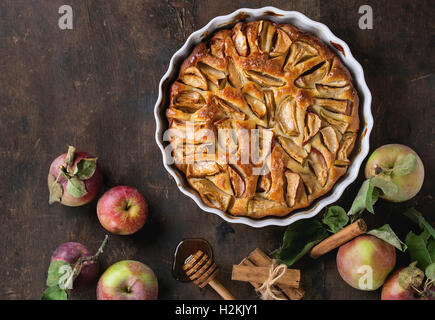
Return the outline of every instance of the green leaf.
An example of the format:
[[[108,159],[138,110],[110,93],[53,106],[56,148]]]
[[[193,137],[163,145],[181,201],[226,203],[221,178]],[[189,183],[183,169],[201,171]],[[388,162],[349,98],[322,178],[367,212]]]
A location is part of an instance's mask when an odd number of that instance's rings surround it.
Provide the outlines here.
[[[372,235],[390,244],[395,247],[399,250],[403,252],[407,249],[407,245],[400,240],[388,224],[385,224],[385,225],[377,229],[372,230],[366,233]]]
[[[59,281],[63,274],[64,273],[59,271],[62,266],[70,266],[67,262],[59,260],[56,260],[52,262],[51,263],[48,270],[47,281],[46,283],[48,287],[55,286],[59,284]]]
[[[370,213],[374,214],[374,210],[373,206],[378,199],[379,197],[379,190],[375,188],[373,184],[372,183],[372,179],[370,179],[369,186],[366,196],[365,201],[366,208]]]
[[[421,227],[419,228],[425,229],[435,240],[435,230],[425,219],[419,211],[418,211],[414,208],[410,208],[403,214],[406,216],[411,219],[414,223],[416,223]]]
[[[416,266],[417,262],[418,261],[415,261],[412,263],[407,267],[403,269],[399,272],[398,280],[399,284],[403,289],[407,290],[413,287],[415,288],[420,287],[420,286],[423,282],[424,278],[424,272],[421,270]]]
[[[403,176],[412,173],[415,169],[417,165],[417,159],[414,154],[411,153],[397,159],[395,163],[392,171],[394,175],[399,176]]]
[[[398,192],[398,188],[396,184],[395,185],[392,181],[385,179],[387,178],[382,178],[378,176],[372,178],[372,185],[375,187],[379,188],[383,193],[384,194],[390,198],[393,198],[396,194]]]
[[[349,209],[348,215],[353,215],[362,213],[365,210],[366,206],[366,199],[367,193],[369,188],[370,180],[365,180],[362,185],[358,193],[353,202],[350,211]]]
[[[91,158],[85,159],[86,158],[82,159],[77,163],[76,168],[73,175],[77,175],[78,178],[82,180],[87,180],[91,178],[94,174],[96,170],[96,166],[97,158]]]
[[[349,221],[349,217],[347,216],[346,212],[342,207],[338,206],[330,206],[332,207],[328,207],[326,212],[323,217],[322,222],[327,225],[330,229],[332,233],[335,233],[342,229],[348,222]]]
[[[302,219],[304,220],[299,220],[289,226],[285,231],[281,248],[277,250],[273,253],[274,258],[278,259],[288,266],[292,265],[311,250],[315,245],[330,235],[319,220],[313,219]]]
[[[372,180],[374,178],[370,178],[365,180],[362,185],[357,195],[352,204],[351,208],[348,213],[348,215],[358,215],[362,213],[366,208],[369,212],[374,213],[373,207],[374,203],[378,200],[379,194],[378,190],[373,187]]]
[[[87,189],[86,191],[85,183],[77,177],[73,176],[74,177],[69,178],[66,186],[66,191],[72,196],[76,198],[79,198],[87,194]]]
[[[409,232],[405,241],[408,245],[410,254],[412,259],[418,261],[418,265],[423,269],[427,268],[430,265],[435,262],[435,230],[425,219],[420,212],[413,208],[411,208],[405,212],[404,215],[411,219],[413,222],[418,224],[423,230],[420,235],[416,235],[412,232]]]
[[[60,183],[58,183],[53,175],[49,174],[48,176],[49,194],[49,204],[51,204],[55,202],[60,202],[63,194],[63,189]]]
[[[425,272],[426,277],[431,280],[435,280],[435,263],[432,263],[426,267]]]
[[[42,300],[67,300],[68,298],[66,291],[61,289],[57,286],[52,286],[48,288],[43,292],[41,299]]]
[[[435,239],[433,238],[432,238],[428,240],[427,246],[429,254],[431,258],[431,261],[435,262]]]
[[[405,242],[408,247],[408,251],[410,254],[412,261],[418,261],[418,266],[423,269],[424,269],[433,262],[427,246],[426,236],[425,236],[424,232],[419,235],[415,235],[411,230],[406,237]]]

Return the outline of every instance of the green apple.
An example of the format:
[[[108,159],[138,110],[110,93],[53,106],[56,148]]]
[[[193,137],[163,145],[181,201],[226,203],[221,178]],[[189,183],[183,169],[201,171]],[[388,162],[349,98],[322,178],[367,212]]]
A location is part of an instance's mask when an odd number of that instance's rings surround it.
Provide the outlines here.
[[[424,167],[422,161],[415,151],[405,145],[397,144],[389,144],[380,147],[372,153],[367,162],[365,169],[365,174],[366,178],[375,177],[394,183],[397,187],[397,191],[390,195],[384,194],[380,195],[383,199],[394,202],[401,202],[409,200],[417,194],[421,188],[424,180]]]
[[[388,243],[376,237],[369,235],[362,235],[343,245],[339,249],[337,255],[337,267],[340,275],[346,283],[357,289],[369,291],[378,289],[385,281],[388,275],[394,268],[396,261],[396,255],[395,248]]]
[[[107,269],[100,278],[97,287],[97,300],[156,300],[158,295],[158,281],[152,269],[140,262],[129,260],[123,260],[114,264]]]

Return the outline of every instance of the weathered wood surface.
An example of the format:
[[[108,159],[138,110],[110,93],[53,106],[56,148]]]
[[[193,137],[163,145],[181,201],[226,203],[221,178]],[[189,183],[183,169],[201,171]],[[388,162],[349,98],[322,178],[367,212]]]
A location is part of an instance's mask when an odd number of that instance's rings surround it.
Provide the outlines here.
[[[227,223],[218,217],[201,211],[192,200],[182,194],[163,168],[160,152],[155,144],[153,107],[156,100],[158,83],[167,68],[170,57],[180,47],[191,32],[203,26],[215,16],[229,13],[241,7],[259,7],[266,5],[264,1],[222,1],[68,0],[74,11],[74,30],[58,29],[58,8],[66,2],[62,0],[5,0],[0,2],[0,232],[1,280],[0,299],[39,299],[43,290],[51,252],[60,244],[67,241],[79,241],[93,250],[97,249],[105,234],[96,217],[95,202],[80,208],[68,208],[56,204],[49,207],[46,178],[50,162],[59,154],[65,152],[68,144],[98,155],[104,171],[105,189],[121,184],[136,186],[148,199],[150,207],[150,220],[138,234],[129,237],[112,236],[102,258],[102,269],[119,260],[134,259],[145,262],[156,271],[160,285],[160,299],[218,299],[217,294],[208,288],[200,290],[192,284],[179,283],[172,279],[170,271],[173,251],[180,240],[187,237],[203,237],[214,246],[216,262],[222,270],[219,280],[238,298],[257,298],[250,284],[231,281],[231,267],[258,246],[268,253],[279,246],[285,227],[255,229],[247,226]],[[289,10],[297,10],[329,26],[336,35],[348,43],[354,56],[364,67],[367,82],[373,94],[372,108],[375,119],[375,126],[370,140],[372,149],[387,143],[401,143],[411,146],[420,154],[426,167],[426,178],[422,191],[411,202],[399,204],[377,203],[375,217],[367,215],[369,226],[379,226],[387,221],[403,237],[410,225],[400,213],[413,204],[433,221],[434,147],[435,110],[433,106],[434,70],[434,1],[310,1],[270,0],[267,4]],[[342,281],[337,272],[334,251],[315,261],[305,258],[294,267],[301,268],[308,299],[378,299],[381,292],[365,292],[354,290]],[[361,30],[358,26],[358,7],[367,3],[372,6],[374,14],[374,30]],[[348,207],[356,193],[363,175],[345,191],[339,204]],[[95,298],[95,291],[91,290],[73,298]],[[399,260],[399,264],[408,260],[404,254]]]

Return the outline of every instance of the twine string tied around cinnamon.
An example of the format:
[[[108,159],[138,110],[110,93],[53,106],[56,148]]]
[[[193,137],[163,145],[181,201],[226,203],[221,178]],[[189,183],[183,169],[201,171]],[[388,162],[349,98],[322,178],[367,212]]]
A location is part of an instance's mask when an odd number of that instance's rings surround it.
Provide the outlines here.
[[[284,275],[288,267],[284,264],[277,265],[276,260],[273,260],[269,271],[269,275],[265,282],[256,290],[261,293],[261,300],[286,300],[276,296],[280,292],[274,288],[274,284]]]

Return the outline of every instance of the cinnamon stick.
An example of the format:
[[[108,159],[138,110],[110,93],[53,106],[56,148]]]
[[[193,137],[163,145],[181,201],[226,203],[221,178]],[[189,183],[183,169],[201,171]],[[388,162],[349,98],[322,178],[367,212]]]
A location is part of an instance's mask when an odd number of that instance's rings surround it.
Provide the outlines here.
[[[358,219],[358,220],[344,228],[338,232],[331,236],[327,238],[314,247],[310,252],[310,256],[315,259],[329,252],[345,243],[354,238],[366,232],[367,228],[365,221],[362,219]]]
[[[246,266],[238,265],[234,265],[232,272],[232,280],[244,281],[251,282],[259,283],[263,283],[268,280],[270,272],[270,267]],[[294,288],[299,288],[300,284],[300,270],[294,269],[286,269],[285,273],[276,281],[276,284]]]
[[[269,267],[272,263],[272,259],[267,255],[266,255],[261,249],[257,248],[251,252],[248,257],[248,259],[254,263],[255,265],[265,267]],[[290,288],[285,286],[279,285],[278,286],[282,292],[292,300],[301,300],[305,294],[305,291],[301,288]]]

